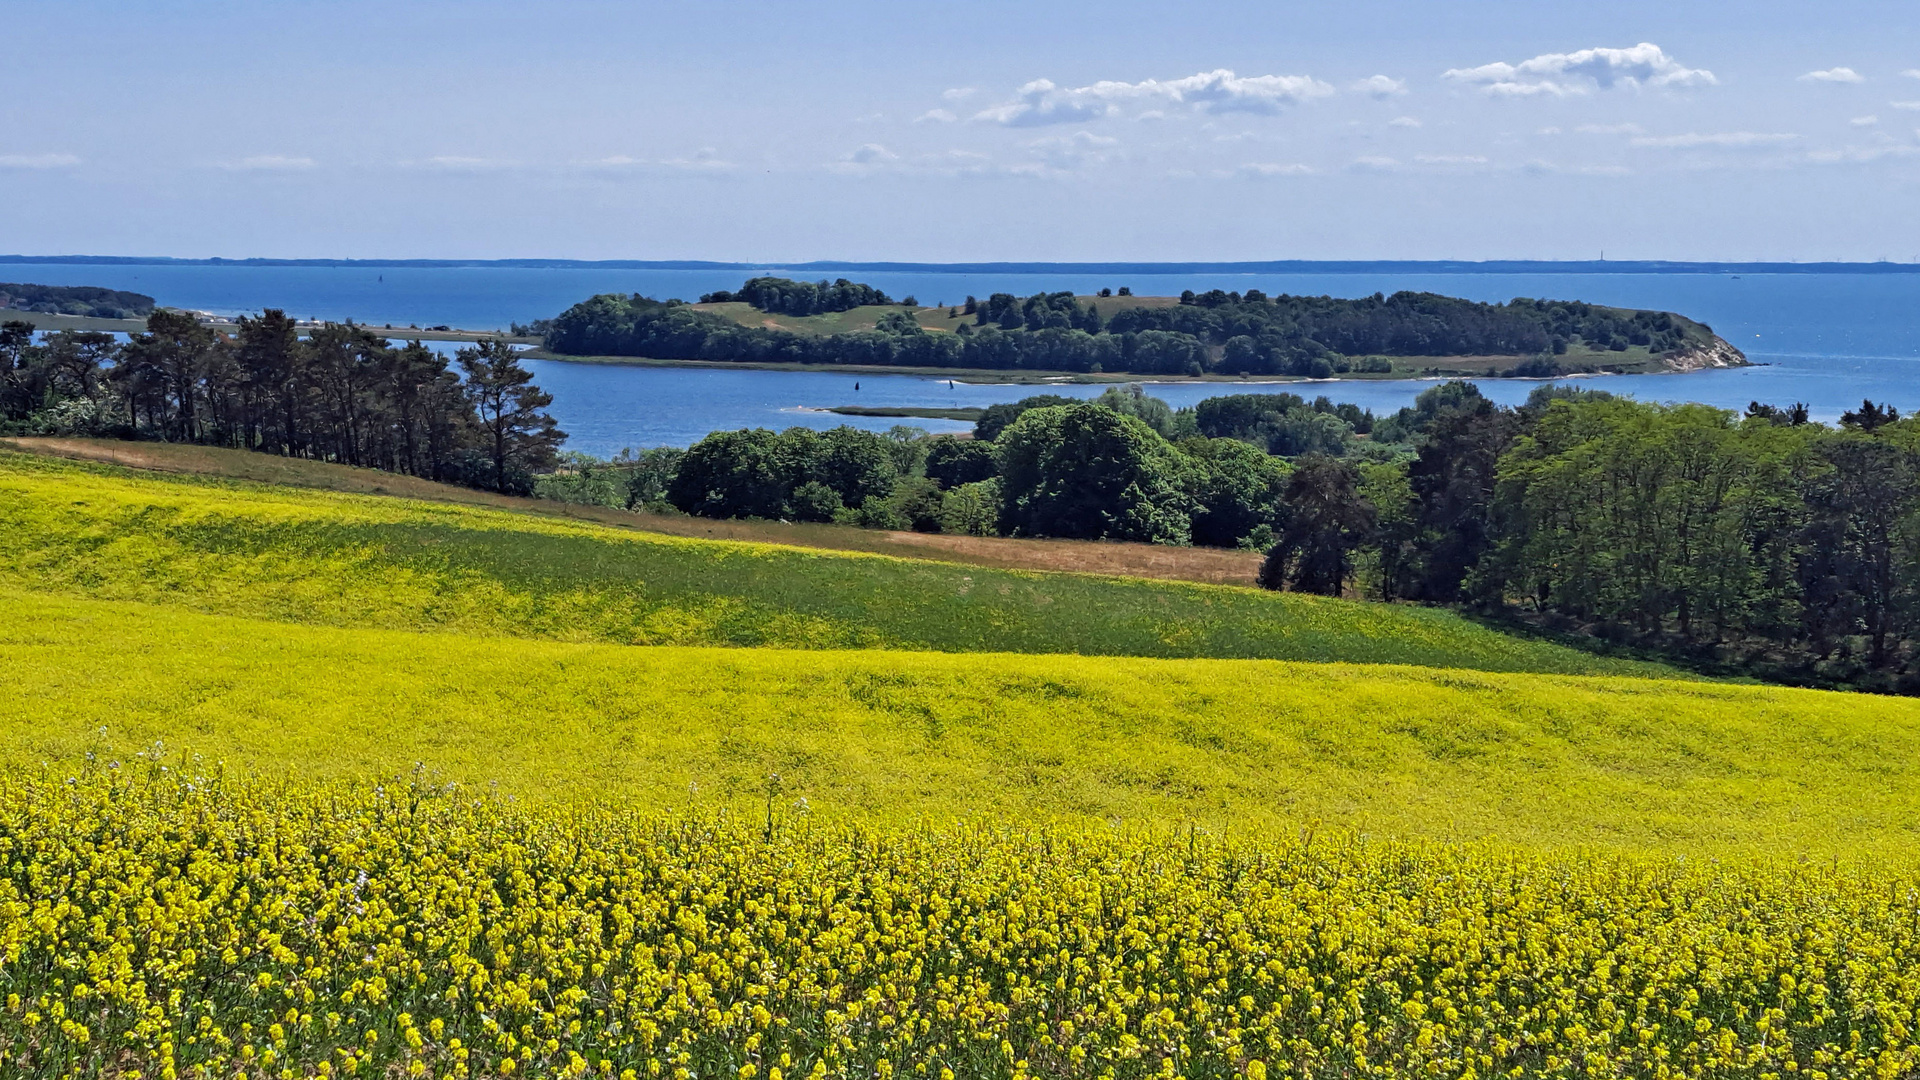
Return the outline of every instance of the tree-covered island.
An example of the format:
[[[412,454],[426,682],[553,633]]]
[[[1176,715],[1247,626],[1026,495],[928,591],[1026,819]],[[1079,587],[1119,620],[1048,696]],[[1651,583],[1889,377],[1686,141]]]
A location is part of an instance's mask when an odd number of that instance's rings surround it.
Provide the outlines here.
[[[922,306],[911,296],[897,301],[874,287],[845,280],[815,283],[759,276],[735,291],[706,294],[697,303],[604,293],[575,305],[544,326],[546,351],[558,356],[1102,374],[1325,378],[1337,375],[1454,374],[1533,376],[1687,370],[1745,365],[1745,357],[1706,325],[1673,313],[1615,308],[1574,301],[1519,299],[1497,305],[1413,291],[1346,299],[1214,290],[1171,297],[1138,297],[1104,288],[1091,297],[1062,292],[965,298],[961,304]]]
[[[152,313],[156,306],[154,298],[141,293],[91,286],[54,286],[26,283],[0,283],[0,309],[43,314],[102,319],[143,319]]]

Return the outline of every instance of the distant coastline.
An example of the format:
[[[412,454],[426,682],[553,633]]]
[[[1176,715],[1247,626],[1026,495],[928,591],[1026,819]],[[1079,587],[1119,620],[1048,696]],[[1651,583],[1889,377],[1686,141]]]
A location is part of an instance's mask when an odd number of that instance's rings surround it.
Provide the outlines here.
[[[1731,262],[1636,260],[1533,261],[1525,260],[1338,260],[1334,261],[1290,260],[1221,262],[918,262],[881,261],[735,262],[695,260],[449,259],[374,259],[182,258],[158,256],[53,255],[0,255],[0,265],[144,265],[398,269],[522,269],[784,271],[803,273],[863,271],[870,272],[980,274],[1058,274],[1081,273],[1162,275],[1201,274],[1358,274],[1391,273],[1466,274],[1920,274],[1920,262]]]

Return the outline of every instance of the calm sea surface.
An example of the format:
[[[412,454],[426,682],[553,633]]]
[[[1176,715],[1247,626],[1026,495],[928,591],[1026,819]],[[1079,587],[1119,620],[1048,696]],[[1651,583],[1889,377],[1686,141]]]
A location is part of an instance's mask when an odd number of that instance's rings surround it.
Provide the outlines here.
[[[1494,302],[1526,295],[1675,311],[1709,324],[1761,366],[1733,371],[1578,379],[1578,383],[1656,401],[1693,401],[1740,409],[1750,401],[1809,403],[1816,418],[1831,421],[1864,398],[1891,402],[1904,411],[1920,410],[1920,274],[1421,274],[1417,273],[1101,275],[862,272],[848,275],[924,303],[960,303],[966,296],[1129,286],[1141,296],[1214,288],[1350,297],[1411,288]],[[275,306],[293,315],[380,324],[490,328],[552,316],[577,300],[605,291],[688,298],[741,283],[743,271],[459,268],[365,268],[40,264],[0,266],[0,276],[48,284],[89,284],[147,292],[166,305],[237,315]],[[878,430],[897,422],[814,411],[834,406],[982,406],[1043,391],[1029,386],[960,384],[916,376],[661,368],[530,361],[575,449],[606,455],[628,446],[685,445],[716,429],[852,424]],[[1322,394],[1381,412],[1407,405],[1430,381],[1333,380],[1302,384],[1162,384],[1151,391],[1180,407],[1223,392],[1269,391]],[[1519,402],[1538,382],[1494,379],[1479,382],[1496,401]],[[933,431],[963,431],[965,423],[905,421]],[[1099,386],[1063,386],[1056,391],[1071,396],[1096,396]]]

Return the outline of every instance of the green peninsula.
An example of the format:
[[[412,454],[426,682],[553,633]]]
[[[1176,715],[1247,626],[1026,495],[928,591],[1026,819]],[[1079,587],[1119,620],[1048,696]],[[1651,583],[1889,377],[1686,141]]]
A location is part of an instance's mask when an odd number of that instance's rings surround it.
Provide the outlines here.
[[[1347,299],[1214,290],[1171,297],[1136,297],[1120,292],[1005,294],[926,306],[911,296],[897,301],[871,286],[847,281],[813,283],[755,277],[736,291],[705,294],[698,302],[606,294],[576,304],[545,326],[544,348],[553,357],[1107,376],[1303,378],[1508,375],[1522,377],[1679,371],[1746,365],[1746,357],[1705,325],[1675,313],[1615,308],[1575,301],[1520,299],[1497,305],[1414,291]]]

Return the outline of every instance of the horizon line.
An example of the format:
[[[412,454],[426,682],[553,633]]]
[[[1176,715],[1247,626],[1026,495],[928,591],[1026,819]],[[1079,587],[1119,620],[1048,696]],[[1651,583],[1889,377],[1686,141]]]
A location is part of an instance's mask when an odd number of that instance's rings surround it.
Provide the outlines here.
[[[1051,274],[1095,272],[1153,274],[1359,273],[1405,271],[1445,274],[1546,273],[1920,273],[1920,263],[1823,261],[1813,262],[1678,260],[1376,260],[1092,261],[917,262],[885,260],[812,260],[803,262],[688,260],[594,260],[550,258],[428,259],[250,258],[92,255],[14,255],[0,255],[0,265],[146,265],[406,269],[490,269],[711,270],[820,272],[869,271],[901,273],[944,273]]]

